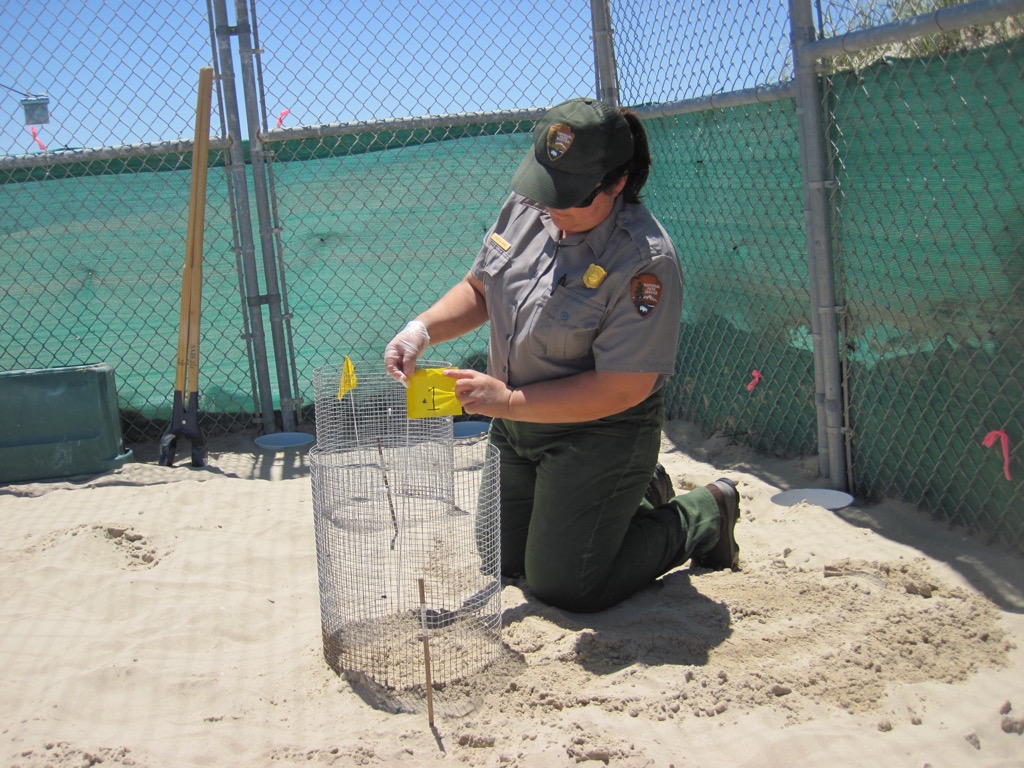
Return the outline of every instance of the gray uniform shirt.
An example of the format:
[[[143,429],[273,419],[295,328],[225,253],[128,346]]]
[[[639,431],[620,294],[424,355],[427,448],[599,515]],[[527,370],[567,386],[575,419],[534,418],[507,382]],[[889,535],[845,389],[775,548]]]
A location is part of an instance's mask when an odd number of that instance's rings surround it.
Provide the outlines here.
[[[658,388],[673,371],[679,338],[683,289],[681,269],[671,238],[643,205],[625,204],[620,196],[609,216],[591,231],[561,239],[545,210],[515,193],[507,199],[472,266],[470,274],[483,282],[490,323],[489,374],[515,387],[590,371],[659,372]]]

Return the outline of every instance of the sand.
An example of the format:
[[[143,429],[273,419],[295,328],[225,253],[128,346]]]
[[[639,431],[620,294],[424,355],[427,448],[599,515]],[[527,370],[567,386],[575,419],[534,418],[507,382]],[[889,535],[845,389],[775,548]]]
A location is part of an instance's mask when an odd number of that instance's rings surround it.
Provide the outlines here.
[[[743,565],[741,573],[678,569],[619,606],[597,615],[575,615],[541,604],[518,582],[502,588],[504,653],[492,667],[439,696],[433,731],[423,706],[386,712],[325,664],[321,634],[312,501],[306,449],[262,450],[245,434],[211,441],[210,467],[181,466],[160,467],[147,447],[136,448],[136,462],[102,476],[0,487],[0,753],[8,766],[418,766],[444,761],[472,767],[640,766],[1024,766],[1024,559],[935,522],[904,504],[888,501],[832,511],[804,502],[787,507],[771,501],[784,488],[823,487],[815,460],[781,460],[759,455],[719,437],[707,439],[685,421],[667,424],[661,458],[679,491],[725,475],[740,484],[743,518],[737,529]]]

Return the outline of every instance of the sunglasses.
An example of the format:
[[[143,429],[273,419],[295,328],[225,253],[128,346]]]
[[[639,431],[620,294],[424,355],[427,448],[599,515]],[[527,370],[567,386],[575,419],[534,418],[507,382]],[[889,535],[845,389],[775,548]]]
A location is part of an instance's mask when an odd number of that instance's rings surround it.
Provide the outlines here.
[[[591,206],[597,198],[599,194],[605,191],[604,185],[600,185],[592,191],[588,196],[578,203],[571,207],[575,208],[585,208]]]

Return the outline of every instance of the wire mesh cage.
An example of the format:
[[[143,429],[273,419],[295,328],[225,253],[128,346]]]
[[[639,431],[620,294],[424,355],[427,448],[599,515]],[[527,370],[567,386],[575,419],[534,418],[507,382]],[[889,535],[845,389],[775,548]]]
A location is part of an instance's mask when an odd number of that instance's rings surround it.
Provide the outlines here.
[[[386,374],[380,364],[357,363],[321,367],[314,371],[316,444],[309,453],[310,460],[324,652],[328,665],[341,675],[391,691],[409,691],[429,684],[440,687],[473,675],[496,659],[501,649],[498,451],[483,436],[455,439],[452,417],[408,418],[405,388]]]

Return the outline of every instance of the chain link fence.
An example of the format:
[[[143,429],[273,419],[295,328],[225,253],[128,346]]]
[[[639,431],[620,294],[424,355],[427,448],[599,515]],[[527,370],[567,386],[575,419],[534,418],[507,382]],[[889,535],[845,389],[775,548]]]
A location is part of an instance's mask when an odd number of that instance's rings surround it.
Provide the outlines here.
[[[0,130],[0,370],[29,369],[105,362],[115,368],[126,443],[157,439],[170,419],[175,371],[199,68],[211,60],[210,26],[205,7],[112,1],[78,7],[74,13],[46,4],[0,7],[0,72],[5,117]],[[253,391],[242,316],[230,189],[224,171],[209,173],[204,250],[201,387],[205,429],[239,429],[252,423]],[[211,164],[223,167],[224,128],[220,120],[219,148],[211,153]],[[22,101],[30,101],[34,114],[21,111]]]
[[[537,107],[594,90],[589,5],[578,1],[559,11],[556,47],[546,20],[551,7],[534,1],[511,4],[464,1],[441,4],[422,2],[352,6],[285,6],[273,3],[259,12],[258,31],[262,48],[273,52],[262,57],[266,111],[274,128],[263,138],[273,161],[292,312],[299,390],[309,392],[313,369],[346,355],[374,360],[395,332],[463,276],[509,190],[508,183],[530,139]],[[455,364],[480,368],[486,364],[487,336],[482,330],[438,347],[435,354]]]
[[[857,493],[870,499],[888,495],[908,500],[958,525],[986,532],[988,537],[1020,546],[1024,543],[1024,477],[1004,466],[1001,441],[986,446],[989,434],[1002,433],[1019,447],[1024,431],[1024,113],[1024,19],[1019,16],[866,49],[834,59],[836,70],[826,81],[828,131],[833,143],[835,236],[841,306],[844,310],[843,346],[851,473]],[[861,12],[854,17],[864,23],[895,22],[923,9],[920,2],[901,1],[886,6],[880,19]]]
[[[1023,538],[1021,471],[1012,480],[988,434],[1005,433],[1011,453],[1022,438],[1023,173],[1020,3],[1015,0],[853,0],[807,4],[786,2],[673,4],[657,0],[616,0],[608,6],[617,80],[610,82],[595,51],[606,36],[603,5],[576,0],[557,9],[535,2],[259,4],[236,0],[230,25],[217,17],[218,7],[133,7],[111,0],[68,20],[40,9],[0,16],[13,32],[0,44],[8,119],[0,128],[0,369],[107,361],[116,366],[129,443],[160,433],[170,410],[187,205],[190,125],[197,68],[211,61],[242,72],[246,135],[231,136],[231,97],[214,101],[222,117],[210,164],[229,166],[243,141],[250,181],[268,184],[267,200],[238,200],[237,173],[209,173],[201,387],[203,424],[235,429],[254,426],[271,388],[285,410],[311,417],[312,371],[342,358],[374,359],[396,330],[464,274],[496,212],[542,108],[578,94],[610,93],[644,117],[655,161],[645,200],[677,242],[686,282],[679,365],[667,393],[669,412],[768,453],[837,457],[849,488],[862,497],[896,496],[1018,548]],[[803,35],[812,65],[826,175],[809,179],[805,96],[792,41]],[[438,347],[434,354],[462,366],[483,367],[487,336],[478,332]],[[51,122],[31,125],[18,110],[47,87]],[[252,326],[278,301],[272,350]],[[246,267],[250,214],[265,261]],[[261,352],[280,368],[276,383],[260,372]],[[827,377],[830,336],[839,380]],[[817,200],[825,200],[827,221],[813,220]]]
[[[734,4],[725,2],[705,4],[700,11],[657,2],[629,0],[612,6],[623,104],[635,105],[645,117],[654,163],[645,200],[672,235],[683,265],[685,294],[677,369],[667,392],[668,413],[697,421],[706,429],[773,453],[813,454],[816,440],[814,400],[813,352],[808,344],[793,344],[793,329],[804,325],[811,304],[802,212],[799,146],[791,99],[777,101],[756,90],[792,79],[792,60],[788,53],[789,19],[785,3]],[[745,92],[736,105],[730,105],[725,96]]]

